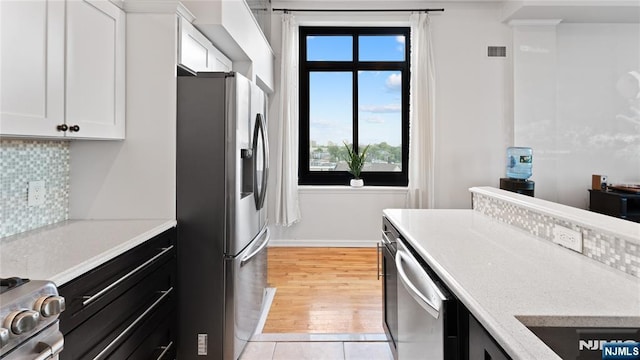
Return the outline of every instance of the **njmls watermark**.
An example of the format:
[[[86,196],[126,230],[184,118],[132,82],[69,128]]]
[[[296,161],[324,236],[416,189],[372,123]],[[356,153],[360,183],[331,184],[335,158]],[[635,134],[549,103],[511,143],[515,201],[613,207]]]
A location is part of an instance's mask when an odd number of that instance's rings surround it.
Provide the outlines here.
[[[602,360],[618,360],[622,359],[627,360],[640,360],[640,343],[633,341],[607,342],[602,343]]]

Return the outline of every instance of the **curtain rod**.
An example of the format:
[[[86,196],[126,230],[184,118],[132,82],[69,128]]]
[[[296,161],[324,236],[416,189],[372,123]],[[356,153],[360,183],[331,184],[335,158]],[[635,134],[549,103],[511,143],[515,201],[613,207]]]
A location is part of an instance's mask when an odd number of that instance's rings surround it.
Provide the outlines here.
[[[291,12],[444,12],[444,8],[426,9],[293,9],[277,8],[273,8],[272,11],[281,11],[286,13]]]

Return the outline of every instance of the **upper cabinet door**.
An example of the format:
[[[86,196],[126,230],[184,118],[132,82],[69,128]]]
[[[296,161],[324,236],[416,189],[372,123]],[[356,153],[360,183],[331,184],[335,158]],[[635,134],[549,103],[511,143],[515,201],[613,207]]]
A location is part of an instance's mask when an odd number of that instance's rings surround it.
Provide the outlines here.
[[[124,139],[125,131],[125,13],[107,0],[67,1],[66,38],[66,124],[70,127],[67,136],[79,138]]]
[[[0,49],[2,56],[0,72],[0,134],[14,136],[62,137],[65,133],[57,131],[57,126],[64,124],[64,27],[65,3],[60,1],[44,1],[1,0],[0,5]]]
[[[178,17],[179,25],[178,63],[185,66],[190,69],[197,72],[210,71],[222,71],[227,72],[232,70],[232,62],[223,54],[201,33],[190,23],[182,17]]]

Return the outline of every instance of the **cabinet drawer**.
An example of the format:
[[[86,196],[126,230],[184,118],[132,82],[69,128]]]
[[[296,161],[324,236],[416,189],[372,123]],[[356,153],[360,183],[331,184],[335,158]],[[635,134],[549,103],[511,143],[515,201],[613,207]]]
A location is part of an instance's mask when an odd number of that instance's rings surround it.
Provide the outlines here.
[[[87,320],[87,319],[101,310],[137,284],[143,279],[158,269],[170,260],[175,258],[175,229],[170,229],[120,256],[104,264],[59,288],[59,292],[67,300],[67,310],[61,314],[60,328],[65,335]]]
[[[176,355],[175,330],[175,301],[173,307],[167,306],[157,312],[136,331],[127,341],[130,344],[123,344],[109,359],[146,360],[170,360],[175,359]],[[135,348],[133,352],[129,350]]]
[[[174,305],[174,292],[176,259],[171,259],[158,269],[142,279],[138,285],[129,288],[126,292],[91,316],[79,326],[65,334],[65,348],[61,355],[60,359],[92,359],[106,349],[104,356],[99,357],[103,359],[117,348],[141,326],[153,316],[160,309],[171,309]]]

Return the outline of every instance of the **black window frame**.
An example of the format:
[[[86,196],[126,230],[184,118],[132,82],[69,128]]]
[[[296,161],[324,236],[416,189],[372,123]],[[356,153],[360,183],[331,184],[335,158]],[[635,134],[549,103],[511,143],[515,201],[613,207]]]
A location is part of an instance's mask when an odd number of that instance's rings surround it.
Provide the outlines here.
[[[353,176],[346,171],[311,171],[309,167],[310,159],[310,120],[309,97],[309,77],[311,72],[352,72],[352,140],[355,151],[359,151],[358,146],[358,71],[401,71],[401,133],[402,143],[401,148],[402,167],[400,172],[363,171],[360,177],[364,180],[365,185],[382,186],[408,186],[409,150],[409,94],[410,72],[410,27],[311,27],[301,26],[299,30],[299,150],[298,185],[347,185]],[[358,56],[359,35],[405,35],[405,61],[359,61]],[[324,36],[322,35],[353,36],[352,51],[353,57],[351,61],[307,61],[307,36]]]

